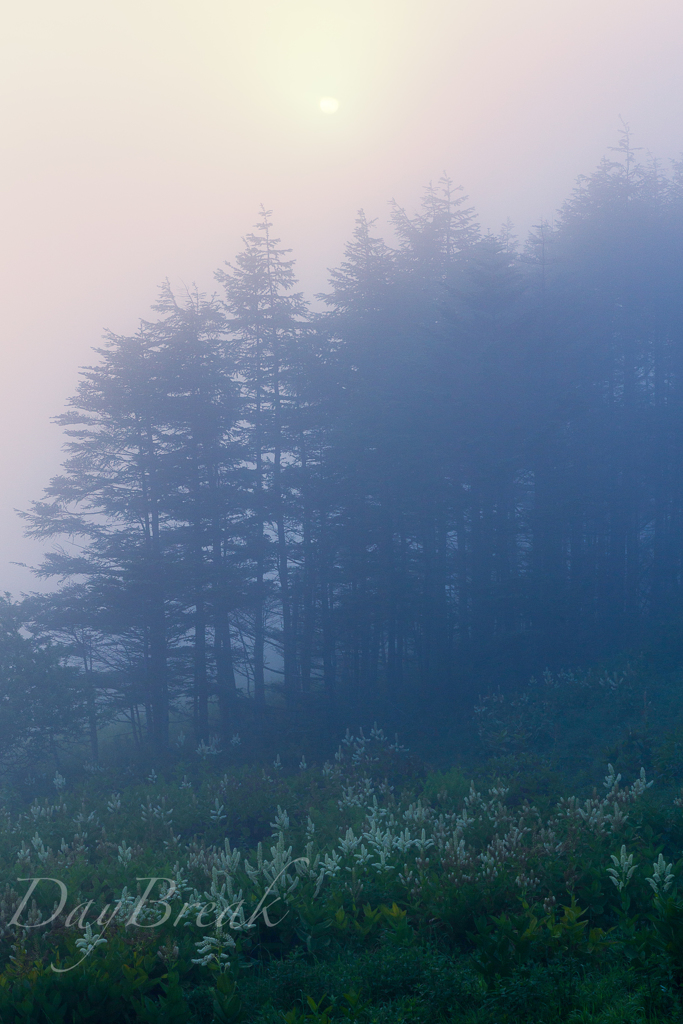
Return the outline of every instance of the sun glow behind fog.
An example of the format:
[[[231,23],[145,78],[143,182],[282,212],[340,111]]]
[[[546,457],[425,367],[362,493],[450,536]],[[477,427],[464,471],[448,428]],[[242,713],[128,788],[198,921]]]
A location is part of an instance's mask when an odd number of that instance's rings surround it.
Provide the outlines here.
[[[410,58],[412,41],[409,30],[412,9],[410,0],[347,0],[342,4],[328,0],[263,0],[248,6],[240,18],[250,30],[240,32],[256,46],[248,62],[259,69],[247,99],[243,92],[239,99],[248,102],[254,117],[267,120],[289,151],[302,155],[307,148],[329,144],[341,132],[350,151],[361,152],[373,132],[378,110],[388,127],[387,110],[395,109],[385,101],[387,92],[400,101],[402,69]],[[333,134],[320,133],[320,121],[335,122]]]
[[[118,0],[111,4],[82,0],[32,0],[4,6],[0,42],[0,129],[4,144],[0,175],[0,273],[4,289],[0,312],[0,347],[5,373],[0,381],[0,432],[22,439],[0,451],[0,473],[6,502],[0,505],[0,587],[34,589],[37,581],[9,562],[39,562],[41,546],[25,540],[13,507],[28,507],[60,465],[61,432],[49,423],[76,388],[77,366],[90,364],[103,327],[131,333],[156,297],[156,284],[168,275],[176,287],[189,280],[211,293],[214,269],[235,256],[262,203],[273,209],[277,234],[293,251],[302,288],[308,295],[327,290],[327,268],[339,264],[359,206],[378,219],[377,233],[388,235],[388,198],[414,211],[422,187],[446,170],[465,187],[486,228],[496,231],[510,215],[522,240],[529,226],[553,215],[580,172],[589,172],[615,138],[619,112],[631,123],[637,144],[666,158],[680,152],[683,104],[677,48],[683,29],[681,0],[555,0],[423,0],[250,0]],[[336,97],[337,111],[320,106]]]

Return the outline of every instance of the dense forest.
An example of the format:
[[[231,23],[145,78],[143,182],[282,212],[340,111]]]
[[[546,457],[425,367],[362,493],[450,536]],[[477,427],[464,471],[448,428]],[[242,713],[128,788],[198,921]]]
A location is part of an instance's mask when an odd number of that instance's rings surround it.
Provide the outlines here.
[[[393,244],[386,244],[361,211],[345,254],[314,310],[296,288],[295,265],[265,209],[239,255],[216,274],[217,293],[177,295],[164,284],[154,313],[133,336],[108,335],[59,421],[67,435],[65,467],[24,517],[29,535],[51,545],[37,576],[58,581],[57,590],[2,603],[2,754],[7,767],[57,753],[64,742],[87,742],[94,762],[103,730],[113,722],[141,750],[162,760],[179,727],[206,748],[277,714],[290,723],[345,725],[377,717],[392,730],[466,714],[482,693],[520,686],[534,673],[585,664],[635,643],[655,624],[675,619],[683,600],[683,164],[667,177],[657,160],[640,163],[627,132],[591,176],[582,177],[554,223],[539,224],[521,245],[508,225],[497,235],[483,234],[463,192],[446,177],[426,188],[417,214],[392,204]]]
[[[64,469],[22,518],[46,553],[35,573],[50,589],[0,601],[0,1018],[3,1024],[334,1024],[578,1024],[682,1024],[683,1002],[683,161],[667,177],[657,162],[639,163],[627,129],[594,174],[581,178],[555,223],[536,226],[522,245],[507,225],[499,235],[482,234],[464,193],[445,177],[425,191],[417,214],[392,204],[393,241],[388,245],[362,212],[328,291],[309,304],[296,289],[295,265],[264,208],[240,255],[217,272],[217,294],[175,294],[168,283],[135,336],[107,335],[59,421],[67,436]]]

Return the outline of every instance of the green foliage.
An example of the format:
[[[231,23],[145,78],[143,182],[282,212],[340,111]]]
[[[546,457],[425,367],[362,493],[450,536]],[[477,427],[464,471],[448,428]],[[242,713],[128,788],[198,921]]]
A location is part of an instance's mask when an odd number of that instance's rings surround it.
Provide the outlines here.
[[[284,1014],[285,1024],[303,1024],[307,1022],[322,1024],[330,1024],[335,1020],[342,1020],[357,1021],[365,1007],[358,992],[353,989],[344,993],[340,1002],[323,995],[317,1002],[312,996],[308,995],[304,999],[305,1007],[300,1012],[296,1007]]]
[[[242,1019],[241,1000],[237,992],[234,980],[227,972],[216,973],[213,994],[213,1000],[212,1004],[215,1024],[232,1024]]]
[[[2,709],[0,720],[0,771],[15,771],[29,767],[35,772],[48,765],[53,771],[66,744],[72,745],[82,730],[85,712],[85,700],[83,682],[74,670],[61,665],[57,651],[50,645],[25,636],[21,632],[22,620],[19,607],[6,595],[0,597],[0,702]]]
[[[220,774],[207,769],[189,781],[153,776],[116,794],[103,792],[98,777],[74,790],[59,777],[56,795],[0,817],[0,1019],[4,1023],[85,1020],[181,1024],[282,1024],[287,1021],[462,1021],[471,1024],[574,1019],[590,1005],[595,1019],[628,1019],[675,1020],[683,978],[683,906],[678,888],[682,865],[674,856],[681,799],[663,801],[640,773],[626,786],[610,766],[600,794],[555,797],[538,806],[519,798],[526,778],[465,790],[458,773],[407,772],[402,786],[400,763],[379,730],[371,741],[350,738],[334,762],[270,780],[262,769],[242,767]],[[7,927],[28,885],[16,879],[40,876],[62,879],[69,892],[68,906],[51,924],[39,925],[53,913],[56,883],[40,883],[21,916],[31,929]],[[163,903],[140,909],[137,924],[126,923],[150,876],[170,878],[176,894],[157,883],[148,899],[168,899],[169,915],[162,925]],[[623,998],[589,996],[591,991],[612,992],[621,977]],[[245,821],[258,845],[246,845]]]

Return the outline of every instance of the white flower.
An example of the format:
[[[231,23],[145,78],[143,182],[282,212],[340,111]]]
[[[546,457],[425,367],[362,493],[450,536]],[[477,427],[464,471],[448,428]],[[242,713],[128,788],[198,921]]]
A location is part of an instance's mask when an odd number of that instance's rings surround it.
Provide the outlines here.
[[[42,864],[47,860],[52,852],[50,847],[45,848],[45,847],[43,842],[37,831],[32,840],[32,844],[37,854],[39,860]]]
[[[210,818],[212,822],[219,824],[226,820],[227,816],[223,813],[225,805],[219,804],[219,799],[215,798],[214,808],[210,810]]]
[[[408,851],[413,844],[413,840],[411,839],[410,830],[406,827],[402,834],[401,832],[393,839],[394,848],[398,850],[403,855]]]
[[[387,873],[394,870],[394,866],[388,863],[387,862],[387,851],[383,848],[379,853],[379,861],[373,863],[373,867],[380,873]]]
[[[332,851],[331,857],[327,854],[325,854],[323,861],[325,873],[328,877],[333,877],[340,872],[340,858],[336,851]]]
[[[278,804],[275,822],[270,822],[270,827],[274,830],[274,834],[280,832],[286,831],[289,827],[290,821],[286,810],[283,810]]]
[[[395,743],[389,745],[388,749],[394,751],[398,753],[408,753],[409,748],[403,746],[399,744],[398,733],[395,733]]]
[[[666,864],[665,859],[660,851],[657,861],[653,863],[653,877],[645,879],[657,895],[660,891],[660,886],[663,886],[663,891],[667,892],[670,888],[674,880],[674,876],[672,872],[672,863]]]
[[[173,808],[166,808],[166,798],[162,797],[160,803],[153,807],[148,796],[146,805],[141,804],[141,818],[143,822],[150,822],[154,817],[163,823],[169,825],[172,823],[171,815],[173,812]]]
[[[132,848],[127,846],[125,840],[122,840],[122,843],[117,847],[118,851],[118,860],[121,865],[126,866],[129,864],[132,858]]]
[[[202,739],[196,749],[196,752],[200,757],[205,758],[210,755],[217,755],[219,751],[216,745],[216,737],[211,737],[208,746],[203,739]]]
[[[424,828],[422,828],[421,833],[421,838],[414,841],[414,845],[419,849],[422,855],[426,849],[434,846],[434,842],[432,839],[426,840],[426,833]]]
[[[216,937],[209,935],[203,936],[201,940],[195,943],[196,948],[199,955],[199,959],[193,959],[192,963],[207,967],[212,961],[217,963],[220,967],[224,967],[230,959],[229,953],[224,952],[227,950],[233,950],[236,946],[235,942],[229,934],[220,931],[220,937]]]
[[[354,858],[360,866],[364,866],[370,861],[371,855],[364,844],[361,844],[360,849],[360,853],[354,854]]]
[[[117,903],[116,919],[121,921],[129,917],[137,902],[135,898],[128,893],[127,887],[124,887],[122,891],[121,896]]]
[[[17,860],[20,864],[26,863],[26,864],[30,863],[31,856],[31,852],[30,850],[24,841],[22,841],[21,848],[18,853]]]
[[[339,841],[338,845],[343,855],[348,855],[354,851],[360,842],[360,838],[355,836],[352,828],[347,828],[345,839]]]
[[[654,784],[653,781],[647,782],[646,777],[645,769],[641,766],[639,777],[631,786],[630,791],[633,798],[641,796],[645,790],[649,788]]]
[[[626,846],[622,845],[619,859],[614,855],[610,855],[615,868],[608,868],[607,873],[620,893],[626,887],[638,865],[633,865],[633,854],[626,856]]]
[[[83,937],[76,940],[76,947],[83,953],[84,957],[89,955],[92,951],[100,945],[108,943],[106,939],[100,937],[100,933],[93,933],[91,924],[87,923]]]

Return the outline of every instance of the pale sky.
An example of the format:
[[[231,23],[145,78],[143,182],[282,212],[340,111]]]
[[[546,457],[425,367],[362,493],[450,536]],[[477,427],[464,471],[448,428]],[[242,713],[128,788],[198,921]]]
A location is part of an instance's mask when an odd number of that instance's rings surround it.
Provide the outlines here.
[[[477,207],[483,227],[496,231],[509,215],[522,237],[541,218],[551,219],[580,173],[589,173],[616,138],[620,116],[630,123],[637,144],[665,160],[683,152],[683,2],[677,0],[145,0],[5,0],[0,5],[0,179],[0,276],[1,416],[0,589],[18,594],[41,586],[11,561],[38,563],[43,547],[25,539],[13,509],[27,507],[60,468],[62,435],[49,419],[61,411],[104,328],[132,333],[164,278],[213,291],[213,270],[234,256],[257,217],[260,202],[273,209],[277,234],[295,251],[302,286],[308,293],[325,288],[326,268],[338,264],[360,206],[386,230],[389,198],[414,209],[423,186],[448,171]],[[324,115],[318,102],[327,95],[338,99],[338,112]]]

